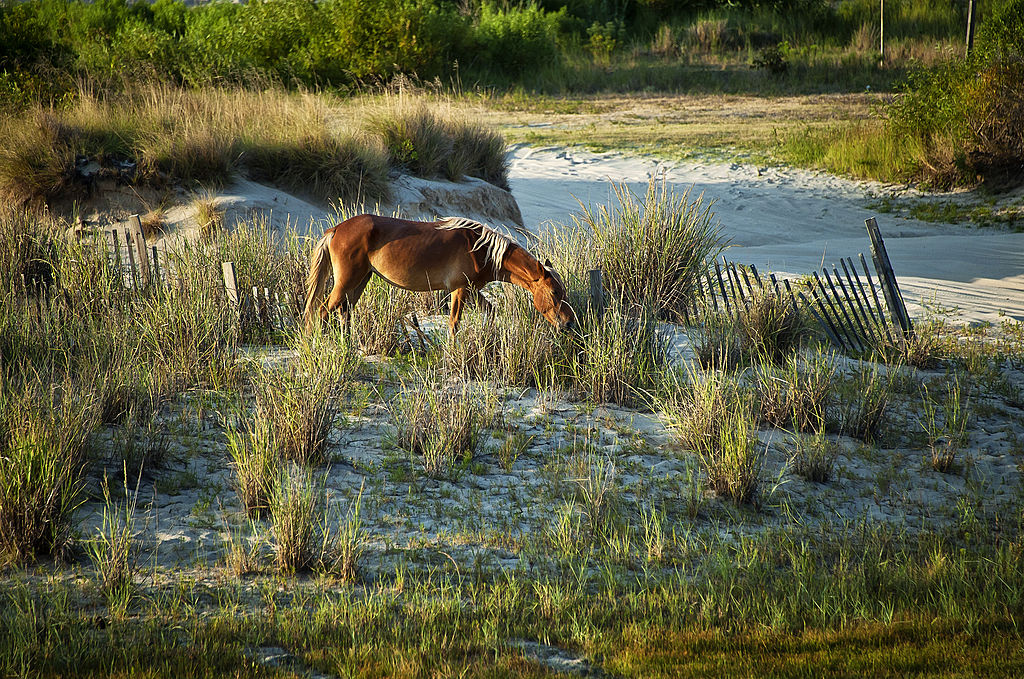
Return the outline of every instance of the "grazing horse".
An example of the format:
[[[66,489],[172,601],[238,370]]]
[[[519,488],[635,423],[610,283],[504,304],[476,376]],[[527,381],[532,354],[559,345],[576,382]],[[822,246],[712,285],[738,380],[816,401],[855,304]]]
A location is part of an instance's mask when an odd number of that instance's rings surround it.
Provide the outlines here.
[[[393,286],[413,291],[452,291],[449,327],[454,333],[467,297],[486,309],[490,307],[479,291],[486,284],[493,281],[510,282],[530,292],[536,308],[548,322],[561,330],[571,329],[575,321],[575,313],[567,301],[564,287],[548,262],[542,264],[524,249],[503,235],[480,223],[465,218],[448,218],[434,222],[422,222],[365,214],[348,219],[327,231],[313,251],[306,286],[307,295],[304,313],[307,329],[326,318],[329,312],[337,310],[347,328],[350,314],[374,272]],[[334,286],[325,303],[324,296],[328,279],[333,272]]]

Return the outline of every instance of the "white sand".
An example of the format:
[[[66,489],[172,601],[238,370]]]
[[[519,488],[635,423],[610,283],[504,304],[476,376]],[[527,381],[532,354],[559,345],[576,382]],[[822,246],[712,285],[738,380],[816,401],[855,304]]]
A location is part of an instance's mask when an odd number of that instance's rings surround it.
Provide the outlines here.
[[[957,322],[996,321],[1006,317],[1024,321],[1024,235],[991,228],[977,229],[930,223],[871,212],[869,194],[878,194],[888,187],[874,183],[846,180],[822,173],[786,168],[699,162],[667,163],[650,158],[551,148],[517,147],[512,152],[511,187],[528,228],[536,232],[547,223],[571,223],[570,214],[579,208],[577,200],[594,205],[612,200],[611,182],[627,182],[635,192],[643,192],[649,177],[665,173],[674,186],[715,201],[713,209],[733,247],[726,254],[731,261],[756,265],[760,270],[795,275],[806,274],[844,258],[864,253],[870,265],[870,247],[863,220],[876,216],[898,281],[913,315],[920,315],[922,303],[932,308],[953,309],[949,319]]]

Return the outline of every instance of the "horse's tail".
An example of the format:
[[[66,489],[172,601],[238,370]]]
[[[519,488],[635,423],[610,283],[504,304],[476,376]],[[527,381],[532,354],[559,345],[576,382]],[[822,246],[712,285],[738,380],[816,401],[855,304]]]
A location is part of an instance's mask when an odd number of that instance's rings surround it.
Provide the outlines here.
[[[320,310],[326,303],[324,297],[326,290],[326,284],[332,270],[329,252],[329,243],[334,234],[334,230],[332,229],[326,232],[314,249],[311,256],[309,272],[306,279],[306,301],[304,309],[304,319],[307,329],[311,329],[315,318]]]

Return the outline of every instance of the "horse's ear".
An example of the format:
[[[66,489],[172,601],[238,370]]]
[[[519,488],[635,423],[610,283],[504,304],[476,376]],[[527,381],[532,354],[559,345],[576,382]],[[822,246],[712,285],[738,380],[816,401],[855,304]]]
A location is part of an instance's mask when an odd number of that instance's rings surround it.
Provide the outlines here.
[[[550,260],[546,258],[544,262],[544,266],[546,269],[550,269],[554,267],[553,266]]]

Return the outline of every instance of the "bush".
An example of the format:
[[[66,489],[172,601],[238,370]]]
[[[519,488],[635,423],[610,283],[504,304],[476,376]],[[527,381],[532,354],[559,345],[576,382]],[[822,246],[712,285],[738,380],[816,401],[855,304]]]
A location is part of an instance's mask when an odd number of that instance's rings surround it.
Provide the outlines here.
[[[491,69],[498,73],[516,77],[527,71],[556,63],[559,54],[556,40],[560,22],[565,16],[565,8],[555,12],[546,12],[537,5],[532,3],[526,6],[512,6],[501,9],[487,2],[483,6],[473,34],[474,50],[478,66]]]
[[[308,58],[311,72],[335,76],[339,71],[356,80],[385,79],[396,73],[415,73],[423,79],[441,75],[460,52],[468,31],[467,21],[457,12],[455,4],[434,0],[381,0],[373,3],[360,0],[334,0],[323,5],[325,30],[310,43]]]
[[[920,145],[919,160],[924,175],[940,186],[969,183],[1010,174],[1020,176],[1024,155],[1024,57],[1024,0],[1008,0],[994,10],[991,18],[981,29],[976,50],[968,58],[956,58],[935,68],[919,70],[912,75],[904,86],[902,95],[888,109],[890,134]]]

